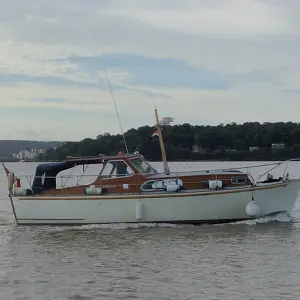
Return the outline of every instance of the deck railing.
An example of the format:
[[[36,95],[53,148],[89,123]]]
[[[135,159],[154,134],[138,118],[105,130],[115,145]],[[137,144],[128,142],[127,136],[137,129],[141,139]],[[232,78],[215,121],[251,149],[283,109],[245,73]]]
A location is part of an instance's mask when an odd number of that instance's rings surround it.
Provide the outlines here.
[[[262,179],[265,175],[279,167],[283,166],[282,180],[285,181],[288,177],[288,170],[291,162],[300,160],[300,159],[292,159],[287,161],[268,163],[256,165],[230,168],[223,168],[195,171],[191,171],[171,172],[168,177],[174,179],[178,179],[183,176],[200,175],[216,175],[209,180],[218,180],[223,181],[225,187],[232,178],[227,178],[223,177],[224,173],[220,174],[221,171],[226,173],[224,174],[237,173],[235,177],[239,177],[239,174],[247,174],[252,185],[256,185],[258,181]],[[101,176],[98,174],[68,174],[70,175],[52,176],[41,176],[37,177],[33,175],[22,175],[17,177],[20,178],[22,187],[24,187],[24,180],[27,181],[29,190],[33,188],[33,179],[36,178],[43,180],[48,179],[55,179],[56,186],[51,188],[57,188],[67,192],[67,189],[71,187],[82,186],[89,186],[93,184],[98,177],[102,178],[107,180],[107,185],[110,185],[110,180],[117,178],[129,178],[133,175],[123,174],[105,176]],[[250,169],[268,167],[270,166],[254,180]],[[184,182],[185,185],[199,183],[199,186],[208,181],[207,180],[200,180],[188,182]],[[130,183],[131,186],[141,186],[142,181],[135,183]],[[162,173],[156,173],[154,177],[158,177],[166,174]],[[244,186],[244,184],[235,183],[235,187]],[[123,186],[123,184],[116,184],[112,184],[117,187],[119,186]],[[244,170],[244,173],[239,171]],[[67,183],[72,184],[67,186]]]

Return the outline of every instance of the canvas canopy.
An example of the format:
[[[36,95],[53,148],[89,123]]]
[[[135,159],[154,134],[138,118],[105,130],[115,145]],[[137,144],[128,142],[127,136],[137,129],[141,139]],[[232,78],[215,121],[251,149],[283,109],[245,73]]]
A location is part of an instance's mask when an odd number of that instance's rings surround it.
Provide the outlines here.
[[[52,163],[47,163],[41,164],[37,166],[35,175],[34,180],[32,186],[32,190],[34,194],[40,193],[44,190],[55,189],[56,187],[56,178],[57,174],[63,171],[79,165],[92,164],[98,164],[102,162],[102,160],[98,158],[96,159],[75,159]]]

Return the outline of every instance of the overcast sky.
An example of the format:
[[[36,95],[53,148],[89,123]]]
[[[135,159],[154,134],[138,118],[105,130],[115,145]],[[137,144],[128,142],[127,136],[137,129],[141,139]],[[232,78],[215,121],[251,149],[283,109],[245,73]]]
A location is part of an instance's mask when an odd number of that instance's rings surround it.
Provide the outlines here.
[[[124,130],[148,124],[154,125],[154,106],[158,108],[160,116],[173,116],[176,123],[209,124],[254,121],[300,121],[300,1],[292,0],[88,0],[1,0],[0,19],[0,139],[78,140],[87,137],[94,137],[103,132],[117,133],[119,129],[104,70],[107,69],[123,124]]]

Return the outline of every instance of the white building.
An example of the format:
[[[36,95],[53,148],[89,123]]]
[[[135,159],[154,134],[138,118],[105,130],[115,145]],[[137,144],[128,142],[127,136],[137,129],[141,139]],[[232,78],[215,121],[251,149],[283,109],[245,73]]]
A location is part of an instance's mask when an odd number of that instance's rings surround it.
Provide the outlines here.
[[[195,153],[205,153],[205,150],[201,147],[197,145],[193,145],[192,147],[192,151]]]
[[[285,144],[283,143],[273,143],[271,146],[272,149],[284,149],[285,148]]]
[[[251,146],[253,147],[249,147],[249,150],[250,152],[257,151],[259,150],[259,146]]]
[[[46,149],[27,149],[23,150],[18,153],[13,153],[12,156],[14,160],[32,160],[39,155],[45,153]]]
[[[174,121],[172,117],[164,117],[162,118],[160,123],[162,124],[160,125],[169,125]]]

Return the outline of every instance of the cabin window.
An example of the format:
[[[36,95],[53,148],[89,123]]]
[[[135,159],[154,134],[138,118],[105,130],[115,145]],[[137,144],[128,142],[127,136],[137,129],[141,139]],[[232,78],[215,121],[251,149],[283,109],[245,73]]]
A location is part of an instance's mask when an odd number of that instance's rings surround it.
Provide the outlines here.
[[[153,184],[156,182],[153,180],[149,181],[148,181],[143,184],[142,183],[141,190],[144,191],[149,191],[153,190]]]
[[[235,184],[241,184],[246,183],[246,177],[232,177],[231,180],[232,183]]]
[[[130,159],[130,160],[133,165],[139,172],[139,173],[144,174],[150,174],[155,173],[154,169],[144,160],[140,158],[132,158],[134,159]]]
[[[132,169],[123,161],[117,160],[119,161],[108,161],[105,166],[101,173],[101,177],[104,178],[113,178],[120,177],[131,176],[133,173]]]
[[[88,164],[86,165],[75,165],[74,167],[64,170],[57,174],[56,179],[56,187],[65,188],[72,187],[80,185],[91,185],[98,178],[99,170],[104,166],[101,164]]]

